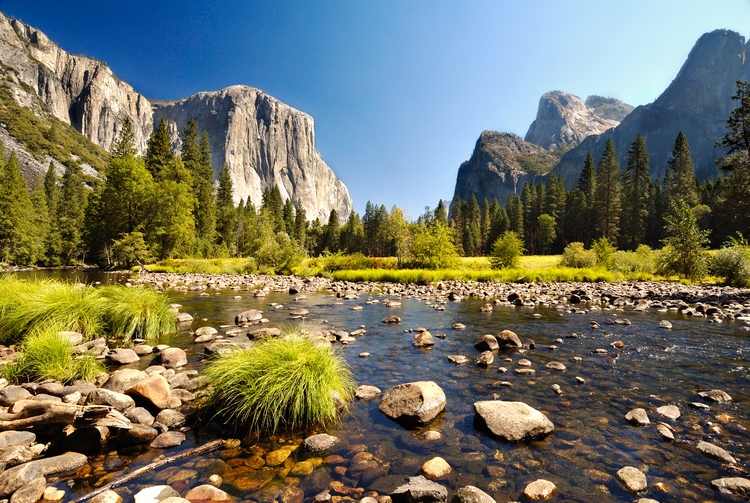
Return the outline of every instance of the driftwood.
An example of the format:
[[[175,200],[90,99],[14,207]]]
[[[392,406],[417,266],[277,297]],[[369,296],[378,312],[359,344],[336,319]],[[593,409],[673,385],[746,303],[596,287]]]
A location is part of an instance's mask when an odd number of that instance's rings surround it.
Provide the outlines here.
[[[11,410],[20,410],[16,413],[6,413],[0,414],[0,431],[15,430],[23,430],[38,427],[44,427],[52,425],[63,425],[72,424],[75,420],[79,410],[77,406],[73,405],[54,402],[41,401],[35,402],[31,400],[26,403],[15,407]]]
[[[176,461],[215,450],[219,448],[223,442],[222,440],[214,440],[203,445],[170,457],[165,458],[140,468],[130,473],[118,478],[88,494],[71,501],[70,503],[78,503],[84,501],[113,488],[123,484],[153,470]]]

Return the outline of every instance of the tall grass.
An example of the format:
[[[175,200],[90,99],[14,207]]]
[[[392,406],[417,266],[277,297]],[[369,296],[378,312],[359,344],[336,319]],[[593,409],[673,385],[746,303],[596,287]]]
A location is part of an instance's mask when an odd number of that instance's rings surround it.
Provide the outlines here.
[[[96,377],[105,372],[105,368],[91,355],[74,356],[72,344],[60,334],[59,327],[52,326],[29,335],[20,346],[20,354],[16,360],[7,364],[0,366],[0,375],[13,382],[53,379],[64,383],[68,383],[78,379],[93,381]]]
[[[159,337],[174,332],[176,325],[176,319],[173,312],[171,312],[169,299],[166,295],[158,293],[150,289],[138,288],[124,288],[120,286],[108,286],[99,290],[101,294],[107,301],[107,306],[103,316],[108,333],[112,336],[119,337],[129,340],[136,338],[142,338],[151,341],[158,341]]]
[[[150,271],[157,272],[184,274],[244,274],[253,273],[258,270],[255,260],[252,258],[220,258],[218,259],[168,259],[147,266]]]
[[[53,326],[58,331],[63,330],[79,332],[87,339],[100,336],[111,337],[141,337],[154,340],[163,334],[172,332],[175,327],[175,317],[169,310],[169,303],[166,297],[152,290],[115,286],[100,288],[51,280],[31,281],[20,280],[12,276],[0,277],[0,343],[5,344],[19,343],[28,335],[41,332]]]
[[[352,397],[355,385],[351,371],[343,358],[328,346],[316,344],[299,333],[292,332],[282,337],[265,339],[249,349],[240,350],[209,362],[203,372],[208,382],[210,392],[200,405],[204,417],[220,419],[235,429],[246,427],[256,431],[274,432],[281,428],[295,429],[315,424],[329,424],[335,421],[339,414],[335,393],[345,403]]]

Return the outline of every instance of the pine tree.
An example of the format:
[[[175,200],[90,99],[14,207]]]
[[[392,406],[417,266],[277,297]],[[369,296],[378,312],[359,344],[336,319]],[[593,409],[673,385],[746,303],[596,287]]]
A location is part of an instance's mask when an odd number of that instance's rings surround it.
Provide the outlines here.
[[[306,247],[307,221],[305,208],[298,204],[295,214],[294,231],[294,236],[293,236],[300,248],[304,250]],[[364,236],[363,234],[363,247],[364,245]]]
[[[295,221],[295,213],[294,206],[290,197],[284,203],[282,210],[282,218],[284,222],[284,227],[287,234],[291,236],[295,227],[294,223]]]
[[[51,161],[44,180],[44,186],[47,203],[49,222],[49,228],[45,242],[45,262],[47,265],[54,266],[60,265],[61,261],[62,247],[62,239],[60,234],[58,208],[61,195],[59,180],[56,174],[54,165]]]
[[[596,227],[597,237],[605,237],[611,243],[615,243],[619,230],[619,221],[621,208],[620,195],[620,172],[613,140],[610,136],[607,141],[603,154],[597,167],[594,197],[594,203],[596,210]]]
[[[171,140],[165,119],[161,118],[158,128],[154,131],[148,141],[147,149],[145,157],[146,166],[152,175],[155,181],[160,181],[165,178],[164,172],[169,170],[169,165],[171,164],[174,157],[171,146]]]
[[[626,170],[623,174],[623,196],[627,203],[621,214],[622,234],[621,242],[624,248],[635,250],[638,245],[644,242],[647,227],[650,177],[649,166],[649,159],[644,136],[638,134],[631,144],[628,154]]]
[[[197,123],[192,116],[190,120],[186,125],[182,137],[182,146],[181,155],[184,165],[191,175],[193,193],[195,197],[195,204],[193,214],[195,220],[196,234],[198,238],[207,243],[213,242],[216,230],[216,208],[214,189],[214,174],[210,162],[210,148],[207,133],[204,131],[199,143]]]
[[[12,153],[8,161],[4,162],[3,150],[0,145],[0,261],[22,265],[31,265],[36,261],[34,241],[34,210],[25,180],[22,176],[14,153]]]
[[[225,244],[229,249],[235,242],[234,231],[235,227],[236,211],[233,200],[233,184],[227,163],[225,163],[221,171],[217,193],[217,223],[216,227],[218,236],[218,244]]]
[[[597,219],[595,201],[596,177],[594,158],[589,150],[583,168],[579,176],[576,188],[580,190],[584,198],[583,200],[584,204],[580,218],[583,221],[589,222],[589,224],[582,227],[583,232],[580,236],[579,240],[583,242],[586,246],[590,246],[596,233],[595,223]],[[575,204],[580,204],[580,198],[576,197]]]
[[[44,184],[45,178],[39,173],[35,179],[32,192],[30,197],[33,214],[33,224],[32,228],[33,246],[32,251],[36,261],[46,262],[46,244],[50,228],[50,218]]]
[[[665,197],[669,200],[679,197],[692,208],[699,203],[697,187],[695,180],[694,168],[687,139],[681,130],[676,139],[671,157],[668,161],[668,166],[664,180],[664,189]]]
[[[62,180],[61,197],[58,207],[58,220],[62,244],[61,249],[61,259],[64,264],[72,264],[74,260],[83,257],[83,240],[84,218],[87,201],[87,193],[83,183],[81,167],[74,163],[69,163],[66,167]]]
[[[506,200],[506,205],[505,209],[509,220],[509,230],[514,232],[523,239],[524,232],[523,217],[523,205],[520,198],[515,195],[509,195]]]
[[[339,239],[340,235],[339,228],[339,222],[338,215],[335,209],[332,209],[329,215],[329,218],[327,224],[323,230],[321,247],[322,246],[323,250],[327,250],[331,253],[336,253],[339,249]]]
[[[485,197],[481,209],[480,225],[481,237],[481,245],[479,255],[483,255],[488,253],[492,243],[488,241],[491,228],[490,206],[488,201]]]
[[[123,118],[121,129],[115,142],[112,147],[111,152],[113,158],[123,158],[129,155],[132,156],[137,156],[137,149],[135,143],[135,138],[130,119],[127,116]]]
[[[441,199],[438,204],[434,211],[434,219],[443,223],[446,224],[448,223],[448,215],[443,200]]]

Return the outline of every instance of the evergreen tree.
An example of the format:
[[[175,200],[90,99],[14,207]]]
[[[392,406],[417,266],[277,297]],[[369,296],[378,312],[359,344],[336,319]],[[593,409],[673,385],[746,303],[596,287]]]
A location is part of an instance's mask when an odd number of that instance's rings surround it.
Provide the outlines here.
[[[228,165],[225,163],[221,171],[217,193],[217,223],[216,228],[218,236],[218,244],[225,244],[231,253],[231,248],[236,241],[234,234],[235,227],[236,211],[233,200],[233,186],[231,177],[229,171]]]
[[[163,173],[169,170],[169,167],[173,160],[174,156],[171,145],[171,140],[165,119],[161,118],[158,128],[152,133],[148,141],[145,158],[146,166],[156,182],[163,180],[167,176]]]
[[[627,159],[627,166],[623,176],[623,195],[627,203],[621,214],[622,234],[621,242],[624,248],[635,250],[638,245],[643,243],[645,238],[648,217],[649,189],[650,184],[649,159],[644,136],[638,134],[631,144]]]
[[[488,253],[492,243],[488,241],[491,228],[490,206],[488,201],[485,197],[481,209],[480,225],[481,237],[481,245],[479,255],[483,255]]]
[[[323,250],[327,250],[331,253],[336,253],[339,249],[339,238],[340,234],[339,229],[339,220],[338,215],[335,209],[332,209],[329,215],[329,218],[327,224],[323,230],[321,247],[322,246]]]
[[[282,218],[284,222],[285,232],[291,236],[295,227],[295,213],[294,215],[295,210],[291,198],[289,198],[283,203],[282,214]]]
[[[509,195],[506,200],[506,205],[505,210],[509,220],[509,226],[508,230],[516,233],[516,236],[523,237],[524,233],[523,216],[523,206],[520,198],[515,195]]]
[[[44,186],[49,218],[49,228],[45,242],[45,262],[47,265],[54,266],[60,265],[62,252],[62,239],[60,234],[58,208],[61,195],[59,180],[56,174],[54,165],[51,161],[44,180]]]
[[[434,219],[443,223],[447,225],[448,221],[448,216],[446,208],[444,203],[442,199],[441,199],[438,204],[434,211]]]
[[[8,161],[4,161],[3,151],[0,145],[0,261],[22,265],[31,265],[38,259],[35,255],[34,210],[25,181],[21,174],[15,155],[12,153]]]
[[[363,251],[364,241],[364,229],[362,221],[356,211],[352,211],[347,221],[340,231],[340,241],[339,248],[349,254],[360,253]]]
[[[113,158],[123,158],[129,155],[132,156],[137,156],[137,149],[135,143],[135,138],[131,122],[129,117],[125,116],[122,122],[121,129],[115,142],[112,147],[111,152]]]
[[[46,262],[46,244],[50,227],[50,219],[47,201],[44,184],[45,178],[39,173],[35,179],[31,197],[31,205],[33,213],[33,253],[37,262]]]
[[[574,242],[578,242],[585,243],[587,236],[590,240],[591,233],[589,230],[592,224],[591,220],[587,216],[587,212],[589,207],[586,196],[580,188],[577,187],[567,194],[564,229],[564,245]]]
[[[661,256],[661,267],[668,272],[677,274],[692,281],[700,280],[706,275],[708,266],[708,258],[705,252],[705,246],[708,242],[708,231],[700,230],[696,218],[691,209],[680,197],[671,201],[672,208],[665,218],[665,232],[666,236],[663,242],[665,247]]]
[[[62,180],[61,197],[58,207],[58,218],[61,240],[61,259],[64,264],[71,264],[75,260],[83,257],[83,240],[84,218],[87,201],[87,193],[83,183],[81,167],[74,163],[69,163],[66,167]]]
[[[306,249],[307,222],[305,209],[300,204],[296,210],[295,214],[294,231],[294,238],[301,249]],[[364,241],[364,235],[363,238]]]
[[[667,200],[669,200],[679,197],[692,208],[699,203],[697,187],[695,180],[694,168],[687,139],[681,130],[676,139],[671,157],[668,161],[668,165],[664,180],[664,194]]]
[[[576,188],[580,190],[584,197],[585,204],[580,219],[589,223],[582,227],[583,232],[579,239],[573,241],[582,241],[587,247],[592,244],[596,231],[595,224],[597,216],[595,202],[596,176],[594,158],[589,150],[583,168],[579,176]],[[576,196],[576,205],[581,202],[580,198]]]
[[[196,121],[192,118],[186,125],[183,135],[182,157],[186,167],[191,174],[192,180],[192,187],[195,200],[194,214],[197,237],[207,243],[213,242],[216,231],[216,206],[214,184],[214,174],[211,162],[211,157],[208,134],[204,131],[199,143]]]
[[[619,220],[621,207],[620,196],[620,172],[613,140],[609,137],[597,168],[594,195],[594,203],[596,210],[596,232],[598,237],[605,237],[611,243],[615,243],[619,230]]]

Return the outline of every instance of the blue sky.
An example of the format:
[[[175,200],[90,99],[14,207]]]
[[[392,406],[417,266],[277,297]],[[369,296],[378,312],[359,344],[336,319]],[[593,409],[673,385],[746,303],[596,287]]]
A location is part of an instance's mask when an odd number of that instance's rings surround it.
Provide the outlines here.
[[[672,81],[699,35],[717,28],[728,28],[750,36],[750,0],[513,1],[367,0],[328,1],[232,1],[0,0],[0,10],[40,29],[69,52],[84,54],[106,61],[116,74],[150,99],[174,99],[239,83],[254,86],[315,117],[317,147],[326,161],[348,186],[360,214],[367,201],[401,207],[415,219],[427,205],[434,207],[440,198],[452,198],[458,166],[470,157],[475,141],[484,129],[511,132],[524,136],[535,115],[539,97],[555,88],[584,97],[593,94],[615,97],[636,106],[652,102]]]

